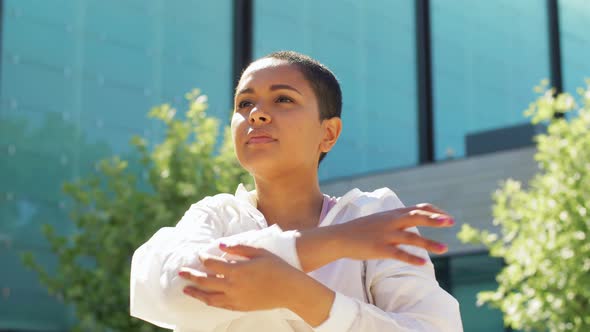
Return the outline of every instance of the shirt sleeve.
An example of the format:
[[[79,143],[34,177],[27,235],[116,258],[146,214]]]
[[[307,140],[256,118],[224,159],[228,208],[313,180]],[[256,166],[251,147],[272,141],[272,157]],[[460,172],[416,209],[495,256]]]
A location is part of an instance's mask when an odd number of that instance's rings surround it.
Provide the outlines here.
[[[355,331],[364,331],[368,332],[387,331],[405,332],[414,331],[459,332],[463,331],[458,302],[454,298],[441,288],[435,278],[432,264],[429,259],[427,264],[422,266],[414,266],[393,260],[367,261],[367,277],[368,296],[373,304],[369,304],[341,294],[336,295],[329,317],[323,324],[315,328],[316,332]],[[426,251],[413,247],[404,247],[403,249],[427,258]]]
[[[199,255],[203,253],[224,257],[228,259],[241,259],[237,257],[229,257],[218,249],[219,242],[230,244],[243,244],[265,249],[280,257],[292,266],[301,269],[295,246],[295,231],[284,232],[277,226],[260,229],[254,229],[230,236],[224,236],[227,232],[228,222],[220,219],[220,213],[205,204],[196,203],[192,206],[175,227],[163,227],[135,252],[132,258],[130,280],[130,315],[161,327],[171,329],[187,329],[206,332],[214,330],[218,326],[241,317],[245,313],[208,306],[199,300],[186,296],[181,290],[190,283],[177,275],[180,267],[189,267],[205,273],[204,269],[199,260]]]
[[[458,301],[441,288],[436,280],[432,263],[424,249],[416,247],[403,245],[399,247],[412,254],[427,259],[427,264],[420,266],[415,266],[394,259],[366,261],[365,280],[365,292],[370,303],[366,303],[357,299],[337,293],[328,319],[314,330],[318,332],[354,331],[375,332],[379,331],[414,332],[463,332]],[[375,200],[375,204],[363,204],[363,215],[404,207],[403,204],[391,189],[383,188],[367,195]],[[406,230],[418,233],[417,228],[413,227]]]

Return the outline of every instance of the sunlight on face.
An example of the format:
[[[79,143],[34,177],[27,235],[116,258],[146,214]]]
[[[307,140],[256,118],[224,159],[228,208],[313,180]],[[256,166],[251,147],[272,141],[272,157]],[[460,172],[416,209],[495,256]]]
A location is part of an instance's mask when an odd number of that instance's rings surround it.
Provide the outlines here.
[[[316,172],[318,160],[325,131],[320,120],[317,99],[310,85],[295,65],[289,64],[282,60],[267,58],[255,62],[244,72],[236,90],[234,113],[231,126],[237,156],[242,166],[255,176],[272,176],[294,172]]]

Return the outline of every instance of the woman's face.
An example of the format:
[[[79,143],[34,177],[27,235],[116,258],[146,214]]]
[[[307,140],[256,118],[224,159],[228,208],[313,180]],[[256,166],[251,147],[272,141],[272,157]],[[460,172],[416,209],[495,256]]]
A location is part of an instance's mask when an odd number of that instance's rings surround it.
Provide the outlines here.
[[[326,138],[330,136],[332,130],[327,128],[326,121],[320,121],[318,103],[314,92],[297,67],[282,60],[267,58],[255,62],[249,66],[243,74],[237,88],[234,103],[234,112],[231,124],[236,153],[241,165],[254,176],[264,176],[283,175],[304,170],[316,172],[320,152],[327,152],[333,144],[326,143]]]

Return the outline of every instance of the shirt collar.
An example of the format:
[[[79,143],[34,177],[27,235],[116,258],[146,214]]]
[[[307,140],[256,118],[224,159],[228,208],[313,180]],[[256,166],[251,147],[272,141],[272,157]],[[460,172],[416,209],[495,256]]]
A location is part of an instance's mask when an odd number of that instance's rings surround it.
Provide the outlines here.
[[[242,183],[240,183],[237,188],[235,194],[235,196],[238,200],[243,201],[251,205],[256,208],[257,206],[257,195],[256,190],[248,191]]]

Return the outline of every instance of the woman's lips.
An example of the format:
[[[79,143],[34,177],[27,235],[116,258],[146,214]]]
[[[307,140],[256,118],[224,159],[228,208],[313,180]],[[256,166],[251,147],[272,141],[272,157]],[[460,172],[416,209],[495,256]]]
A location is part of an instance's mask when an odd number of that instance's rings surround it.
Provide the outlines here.
[[[275,141],[273,138],[264,136],[260,136],[258,137],[254,137],[250,138],[247,142],[247,144],[260,144],[269,143]]]

